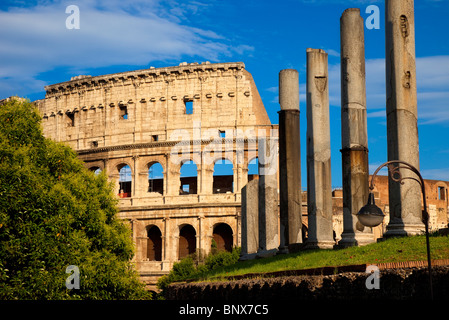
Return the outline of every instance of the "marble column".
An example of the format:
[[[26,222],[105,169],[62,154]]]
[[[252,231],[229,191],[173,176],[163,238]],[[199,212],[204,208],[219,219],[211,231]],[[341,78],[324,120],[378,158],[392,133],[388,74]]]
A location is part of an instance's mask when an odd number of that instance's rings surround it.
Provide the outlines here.
[[[277,180],[277,153],[277,145],[269,138],[262,139],[258,138],[259,177],[258,181],[259,197],[259,247],[257,257],[266,257],[274,255],[278,252],[279,244],[279,224],[278,203]]]
[[[371,228],[365,227],[358,221],[356,214],[367,202],[369,191],[368,137],[367,132],[366,103],[365,51],[364,40],[364,20],[360,14],[360,10],[352,8],[344,11],[341,17],[340,24],[341,48],[341,103],[342,161],[343,203],[343,229],[342,238],[339,242],[339,246],[345,247],[357,245],[363,245],[374,242],[374,236]]]
[[[242,188],[241,195],[242,202],[241,221],[241,253],[240,260],[247,260],[256,258],[256,256],[259,246],[259,181],[257,179],[251,181]]]
[[[280,70],[279,77],[279,101],[281,109],[279,112],[279,173],[280,195],[280,253],[286,253],[296,244],[302,243],[302,222],[301,199],[301,180],[300,145],[299,90],[299,78],[298,71],[293,69]]]
[[[308,211],[308,239],[306,245],[307,248],[332,248],[335,243],[333,238],[331,168],[330,128],[329,113],[328,70],[328,56],[325,50],[308,48],[307,51],[307,189]]]
[[[385,5],[386,11],[386,93],[387,123],[388,160],[399,160],[407,162],[419,169],[419,146],[418,142],[416,68],[415,59],[414,0],[387,0]],[[421,205],[422,197],[419,183],[407,178],[402,185],[390,179],[389,184],[390,221],[384,237],[395,236],[412,235],[424,232],[424,225],[422,221]],[[413,172],[406,170],[401,170],[402,177],[416,177]]]

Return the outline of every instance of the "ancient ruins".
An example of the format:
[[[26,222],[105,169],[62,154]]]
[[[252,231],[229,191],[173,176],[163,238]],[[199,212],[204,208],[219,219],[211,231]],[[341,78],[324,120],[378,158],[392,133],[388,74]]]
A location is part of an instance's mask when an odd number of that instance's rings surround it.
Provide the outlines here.
[[[391,0],[386,2],[386,19],[385,23],[386,31],[386,92],[388,160],[402,160],[407,162],[419,169],[419,157],[417,101],[417,93],[415,55],[414,0],[403,0],[399,1]],[[387,228],[387,235],[411,235],[423,232],[424,226],[421,220],[421,191],[419,185],[411,180],[406,180],[403,184],[389,183],[390,222]],[[414,174],[404,171],[403,176],[409,176]]]
[[[341,116],[342,128],[341,144],[343,189],[332,189],[330,148],[328,74],[327,53],[320,49],[307,49],[307,103],[305,107],[307,122],[307,168],[300,169],[300,116],[298,72],[291,68],[279,72],[279,126],[271,123],[252,77],[243,63],[182,63],[178,66],[146,69],[99,76],[77,76],[66,82],[46,86],[46,98],[35,102],[42,114],[44,136],[66,143],[76,151],[88,169],[98,173],[103,170],[116,187],[121,218],[129,223],[137,249],[134,261],[143,281],[153,290],[158,277],[169,272],[174,262],[192,253],[207,254],[211,249],[230,250],[235,246],[242,246],[242,260],[285,253],[302,248],[326,248],[364,245],[384,236],[422,233],[420,189],[411,180],[402,185],[388,182],[388,177],[379,177],[374,191],[377,203],[387,215],[382,225],[369,229],[359,224],[355,215],[367,200],[369,175],[365,75],[364,26],[359,9],[347,9],[341,16]],[[414,38],[413,0],[386,0],[386,52],[388,143],[388,160],[399,159],[419,166]],[[431,229],[445,228],[448,223],[448,182],[426,180]],[[301,190],[301,177],[307,170],[307,190]]]
[[[332,248],[335,243],[333,238],[332,213],[331,157],[328,80],[328,55],[321,49],[309,49],[307,51],[307,192],[308,214],[308,234],[307,247],[314,248]]]
[[[257,137],[276,139],[277,126],[271,124],[251,75],[242,63],[198,64],[183,63],[176,67],[157,68],[93,77],[78,77],[66,82],[46,87],[46,99],[36,102],[42,114],[45,136],[68,144],[76,151],[89,169],[105,171],[116,186],[116,192],[119,197],[120,218],[129,221],[137,248],[134,260],[143,280],[154,286],[157,278],[169,271],[174,262],[189,254],[196,252],[208,253],[212,245],[229,250],[234,246],[240,246],[240,224],[241,188],[257,176],[257,171],[247,171],[257,157]]]
[[[368,143],[366,105],[365,44],[364,46],[364,22],[359,9],[347,9],[342,15],[340,24],[341,42],[341,97],[342,163],[344,230],[339,245],[343,247],[347,246],[367,244],[374,241],[372,231],[358,222],[356,215],[360,208],[365,205],[369,194],[368,185],[369,168],[368,155]]]

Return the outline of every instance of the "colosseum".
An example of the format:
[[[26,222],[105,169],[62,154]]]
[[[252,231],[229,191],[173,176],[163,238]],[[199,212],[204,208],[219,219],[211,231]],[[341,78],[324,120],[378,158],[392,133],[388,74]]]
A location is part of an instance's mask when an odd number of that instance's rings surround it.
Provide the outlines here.
[[[67,82],[46,86],[46,98],[36,102],[43,117],[44,135],[52,139],[65,142],[77,152],[88,168],[97,172],[104,170],[116,186],[116,192],[119,197],[120,217],[130,222],[137,250],[134,260],[143,280],[153,289],[157,278],[169,271],[175,261],[196,251],[208,254],[213,243],[218,249],[230,249],[239,244],[240,189],[251,179],[257,176],[257,135],[260,131],[274,136],[278,129],[270,121],[251,75],[242,63],[198,64],[182,63],[177,67],[155,68],[94,77],[78,76]]]
[[[96,172],[104,171],[114,184],[119,201],[119,217],[129,222],[137,250],[133,259],[143,281],[154,291],[158,277],[169,272],[174,262],[194,252],[207,254],[213,246],[226,251],[240,244],[241,189],[249,181],[258,177],[258,142],[260,137],[277,137],[278,126],[271,123],[252,77],[243,63],[182,63],[177,67],[155,68],[98,76],[77,76],[66,82],[46,86],[46,99],[35,101],[43,118],[43,130],[46,137],[66,143],[75,150],[88,168]],[[446,227],[448,220],[448,181],[427,181],[432,229]],[[333,190],[334,236],[337,241],[343,229],[341,190]],[[377,185],[376,195],[383,209],[388,212],[388,190],[386,177],[381,178]],[[303,210],[304,236],[307,231],[307,198],[303,192]],[[376,229],[375,236],[380,238],[387,223],[386,218],[384,224]]]

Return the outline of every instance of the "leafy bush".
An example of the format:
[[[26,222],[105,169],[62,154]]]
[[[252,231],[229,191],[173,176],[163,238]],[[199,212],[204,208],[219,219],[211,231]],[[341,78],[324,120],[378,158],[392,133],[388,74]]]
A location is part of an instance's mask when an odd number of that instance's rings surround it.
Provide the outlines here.
[[[179,261],[181,262],[174,263],[173,267],[171,271],[172,275],[173,275],[174,279],[186,279],[197,271],[196,270],[193,260],[191,256],[189,256]]]
[[[195,261],[198,261],[195,254],[189,256],[182,259],[178,262],[174,264],[172,269],[168,275],[163,276],[158,280],[157,285],[161,292],[157,298],[162,299],[165,295],[166,290],[170,284],[174,282],[187,280],[196,278],[202,274],[221,267],[232,265],[238,262],[241,250],[239,247],[234,247],[232,252],[212,250],[203,263],[198,263],[195,267]]]
[[[231,265],[237,263],[238,260],[240,256],[240,248],[235,248],[230,252],[224,251],[220,251],[214,254],[209,255],[206,259],[205,262],[205,267],[206,267],[205,271],[208,271],[213,270],[220,267]]]
[[[43,136],[38,112],[31,103],[13,100],[0,106],[0,299],[134,299],[147,298],[148,294],[145,290],[130,262],[134,249],[129,227],[117,218],[117,201],[113,192],[113,188],[104,174],[96,175],[86,169],[73,150],[65,145],[47,139]],[[75,265],[79,267],[80,275],[80,289],[67,289],[65,283],[68,275],[65,271],[68,265]]]

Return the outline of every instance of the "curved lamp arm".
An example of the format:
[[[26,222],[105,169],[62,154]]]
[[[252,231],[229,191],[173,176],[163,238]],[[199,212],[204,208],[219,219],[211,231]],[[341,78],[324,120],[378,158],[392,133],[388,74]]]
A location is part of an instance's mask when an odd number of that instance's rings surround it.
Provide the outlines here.
[[[374,179],[377,174],[382,168],[387,166],[390,178],[394,181],[399,183],[404,184],[404,180],[409,179],[417,181],[420,184],[423,197],[423,204],[424,208],[423,213],[423,219],[428,220],[427,205],[426,201],[425,186],[422,176],[417,168],[410,164],[404,161],[398,160],[393,160],[384,163],[378,167],[372,176],[369,188],[372,191],[374,188]],[[403,177],[399,169],[407,169],[415,173],[418,177],[418,179],[411,177]],[[397,166],[393,165],[395,164],[400,164]]]
[[[422,218],[425,225],[428,266],[430,287],[430,291],[431,299],[433,299],[432,279],[431,268],[430,246],[429,239],[429,233],[428,229],[429,215],[427,211],[426,195],[425,190],[425,186],[424,181],[418,169],[412,165],[406,162],[399,160],[392,160],[385,163],[378,167],[372,176],[369,188],[371,192],[374,188],[374,179],[377,174],[383,167],[388,166],[388,170],[390,178],[394,181],[403,184],[405,179],[409,179],[417,181],[420,184],[422,193],[424,210],[422,210]],[[413,172],[417,175],[418,179],[411,177],[403,177],[399,169],[407,169]],[[399,164],[396,166],[393,164]]]

